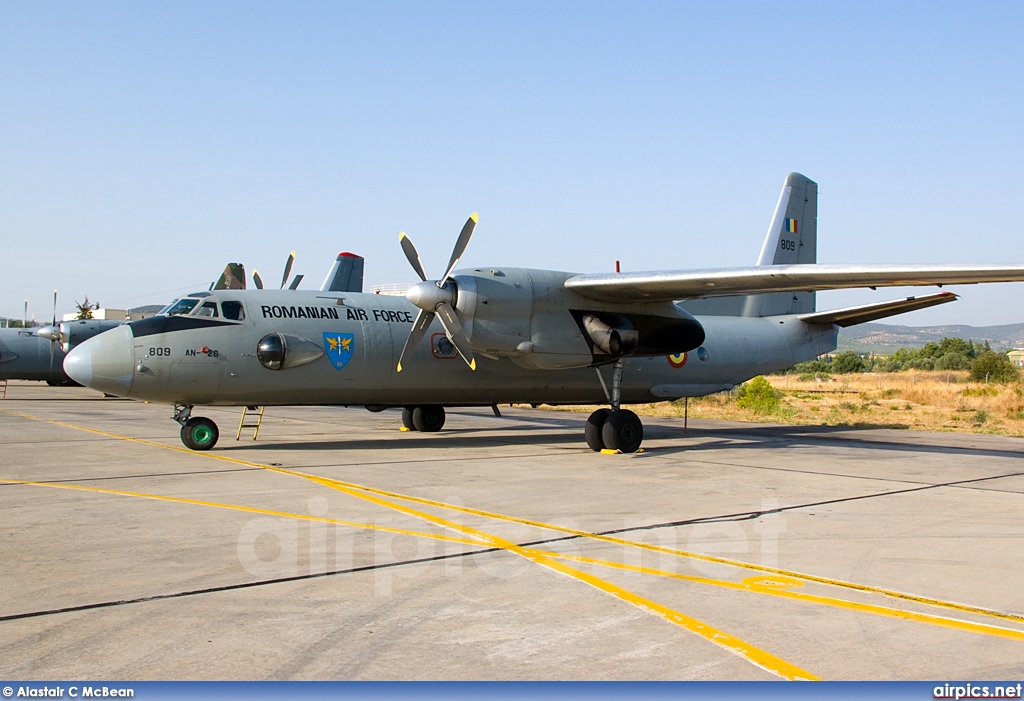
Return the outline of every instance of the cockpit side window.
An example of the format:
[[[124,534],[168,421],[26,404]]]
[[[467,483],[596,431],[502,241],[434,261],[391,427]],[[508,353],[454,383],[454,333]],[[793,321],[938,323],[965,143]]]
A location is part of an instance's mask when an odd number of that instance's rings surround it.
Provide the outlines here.
[[[194,316],[217,317],[219,316],[216,302],[210,301],[206,301],[194,312]]]
[[[185,315],[192,311],[198,302],[198,299],[177,299],[158,313],[167,316],[178,315]]]
[[[225,319],[236,320],[240,321],[245,319],[245,315],[244,308],[241,302],[237,301],[223,301],[221,304],[221,309]]]

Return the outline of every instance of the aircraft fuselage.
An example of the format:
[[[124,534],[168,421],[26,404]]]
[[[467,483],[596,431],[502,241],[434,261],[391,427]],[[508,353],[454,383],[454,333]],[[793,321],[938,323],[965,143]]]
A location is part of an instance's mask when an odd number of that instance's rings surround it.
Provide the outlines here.
[[[200,300],[221,305],[218,316],[160,316],[127,324],[84,343],[68,357],[72,376],[88,375],[89,386],[119,396],[184,405],[342,405],[405,406],[433,404],[452,406],[510,403],[593,404],[608,401],[594,367],[537,370],[529,357],[479,357],[475,372],[457,354],[436,320],[399,373],[395,367],[418,310],[403,297],[358,293],[235,290],[209,293]],[[623,364],[622,403],[643,403],[723,391],[755,375],[783,368],[836,348],[836,327],[804,324],[794,316],[754,318],[708,316],[697,319],[704,330],[704,342],[684,355],[627,358]],[[271,333],[286,338],[295,364],[268,370],[257,356],[257,345]],[[225,301],[242,304],[244,319],[224,319]],[[566,307],[560,327],[577,328]],[[610,384],[610,368],[600,367],[606,383]],[[467,326],[472,337],[472,319]]]

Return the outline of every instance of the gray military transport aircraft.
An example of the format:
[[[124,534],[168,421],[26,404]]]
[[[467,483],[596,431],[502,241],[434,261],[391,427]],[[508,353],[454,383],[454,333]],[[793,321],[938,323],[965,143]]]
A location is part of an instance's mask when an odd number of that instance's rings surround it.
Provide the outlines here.
[[[399,243],[420,280],[404,297],[327,291],[201,291],[180,300],[183,307],[103,333],[76,347],[65,360],[65,370],[76,381],[109,394],[173,404],[185,446],[199,451],[213,448],[220,434],[213,420],[190,415],[195,405],[362,405],[371,410],[402,406],[404,425],[415,431],[440,431],[445,420],[444,407],[521,403],[562,405],[609,404],[588,417],[584,434],[590,448],[635,452],[642,443],[641,419],[621,405],[706,395],[728,389],[756,375],[780,369],[836,349],[838,328],[953,301],[957,295],[945,292],[830,311],[815,311],[815,291],[844,288],[1024,281],[1024,266],[885,266],[816,264],[817,184],[794,172],[786,180],[755,267],[613,274],[585,274],[500,267],[453,270],[467,248],[477,221],[476,213],[465,223],[443,276],[430,280],[410,239],[402,232]]]

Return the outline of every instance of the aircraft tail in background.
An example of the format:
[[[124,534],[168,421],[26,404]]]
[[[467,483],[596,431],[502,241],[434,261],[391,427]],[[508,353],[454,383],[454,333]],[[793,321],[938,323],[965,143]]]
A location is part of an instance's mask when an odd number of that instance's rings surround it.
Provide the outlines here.
[[[336,261],[327,276],[321,288],[321,292],[362,292],[364,267],[364,258],[355,254],[347,252],[338,253]]]

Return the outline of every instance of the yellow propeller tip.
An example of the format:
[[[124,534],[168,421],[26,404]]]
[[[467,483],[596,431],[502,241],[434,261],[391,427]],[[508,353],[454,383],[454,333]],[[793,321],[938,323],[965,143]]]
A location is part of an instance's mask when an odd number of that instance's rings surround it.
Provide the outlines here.
[[[399,241],[401,241],[407,237],[406,233],[403,231],[399,233]]]
[[[478,214],[479,213],[475,212],[470,215],[471,220],[472,219],[475,223],[478,223]]]
[[[402,366],[400,362],[399,362],[397,366],[397,372],[401,372],[402,370]]]
[[[471,360],[470,365],[471,370],[474,370],[475,372],[476,367],[475,358]]]

